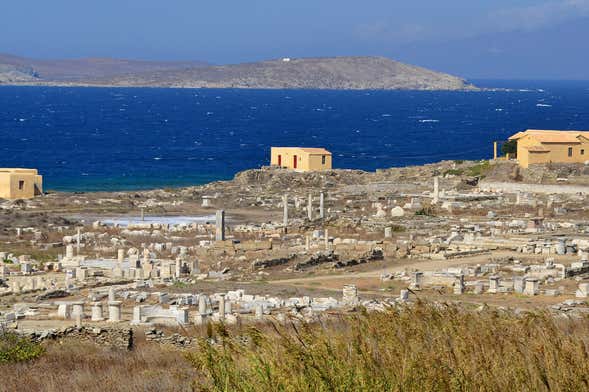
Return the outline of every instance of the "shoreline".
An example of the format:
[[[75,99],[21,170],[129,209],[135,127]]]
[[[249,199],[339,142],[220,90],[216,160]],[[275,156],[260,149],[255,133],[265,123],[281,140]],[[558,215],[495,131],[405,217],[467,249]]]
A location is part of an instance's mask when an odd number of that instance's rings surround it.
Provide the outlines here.
[[[265,91],[270,90],[281,91],[285,90],[306,91],[396,91],[419,92],[504,92],[520,91],[517,89],[495,88],[486,88],[475,86],[471,88],[457,89],[406,89],[402,88],[378,89],[342,88],[323,88],[319,87],[313,88],[302,88],[288,87],[284,88],[266,87],[230,86],[216,87],[206,86],[158,85],[141,84],[139,85],[102,84],[67,82],[51,82],[33,82],[11,83],[0,83],[0,87],[53,87],[76,88],[108,88],[169,89],[219,90],[256,90]]]

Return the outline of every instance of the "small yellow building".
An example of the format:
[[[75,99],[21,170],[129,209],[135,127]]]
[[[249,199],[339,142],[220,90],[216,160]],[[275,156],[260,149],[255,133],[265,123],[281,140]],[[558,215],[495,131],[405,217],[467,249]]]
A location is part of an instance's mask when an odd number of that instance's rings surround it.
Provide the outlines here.
[[[589,160],[589,132],[577,131],[537,130],[527,130],[523,132],[519,132],[508,139],[517,141],[517,157],[520,167],[527,168],[530,164],[549,163],[582,163]]]
[[[271,147],[271,165],[288,168],[303,172],[306,171],[311,171],[330,170],[332,167],[332,154],[324,148],[289,147],[288,147]]]
[[[0,168],[0,198],[7,199],[28,199],[36,196],[42,194],[42,177],[36,169],[8,168]]]

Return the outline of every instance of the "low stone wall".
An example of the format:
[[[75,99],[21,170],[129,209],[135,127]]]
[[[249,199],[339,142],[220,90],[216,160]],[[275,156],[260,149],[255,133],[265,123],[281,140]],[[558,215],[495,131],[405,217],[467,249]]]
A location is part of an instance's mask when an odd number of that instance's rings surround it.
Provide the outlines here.
[[[514,193],[518,191],[523,192],[549,194],[589,194],[589,186],[571,185],[553,185],[533,184],[523,183],[501,182],[479,182],[479,189],[482,191],[498,191],[510,193]]]
[[[133,349],[133,331],[129,328],[112,328],[85,326],[80,327],[71,327],[54,330],[33,332],[26,335],[32,340],[38,342],[53,340],[59,341],[62,340],[73,339],[92,342],[99,345],[128,350]]]
[[[178,333],[174,333],[166,336],[163,331],[152,328],[145,331],[146,341],[156,343],[170,345],[180,348],[192,348],[197,346],[196,339],[185,336]]]

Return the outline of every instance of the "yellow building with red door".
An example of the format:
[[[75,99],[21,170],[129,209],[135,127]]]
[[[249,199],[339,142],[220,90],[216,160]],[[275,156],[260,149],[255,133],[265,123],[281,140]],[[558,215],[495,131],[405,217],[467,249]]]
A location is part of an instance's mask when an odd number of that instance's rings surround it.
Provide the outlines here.
[[[521,167],[526,168],[533,164],[550,163],[582,163],[589,160],[589,132],[581,131],[536,130],[525,130],[527,131],[517,133],[508,139],[517,141],[517,159]]]
[[[277,166],[303,172],[310,171],[330,170],[332,167],[332,154],[324,148],[290,147],[271,147],[271,166]]]

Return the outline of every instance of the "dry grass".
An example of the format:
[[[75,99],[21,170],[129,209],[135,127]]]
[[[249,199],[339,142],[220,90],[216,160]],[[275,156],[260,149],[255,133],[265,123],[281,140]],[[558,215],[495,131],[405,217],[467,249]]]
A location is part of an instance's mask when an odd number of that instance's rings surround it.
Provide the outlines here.
[[[87,392],[126,391],[130,392],[149,391],[191,391],[191,384],[197,375],[180,351],[153,344],[141,344],[133,351],[115,350],[86,343],[68,341],[63,344],[48,344],[46,355],[33,362],[7,365],[0,365],[0,373],[2,377],[0,384],[0,391],[57,392],[83,391]]]
[[[221,325],[193,331],[200,337],[200,347],[187,353],[152,344],[140,343],[133,352],[115,351],[78,343],[50,344],[44,357],[31,362],[0,366],[2,376],[1,391],[183,391],[196,390],[219,391],[552,391],[589,391],[589,320],[556,318],[546,313],[531,314],[519,317],[511,313],[488,311],[478,313],[451,306],[418,305],[380,313],[343,315],[310,325],[295,323],[247,326],[228,329]],[[249,343],[243,343],[245,335]]]
[[[250,329],[249,334],[253,343],[247,347],[235,343],[222,327],[217,332],[224,344],[219,347],[211,346],[203,342],[200,350],[191,354],[189,358],[209,382],[201,385],[202,390],[221,391],[390,391],[576,391],[589,390],[589,361],[588,352],[589,324],[587,320],[568,321],[555,319],[547,314],[528,315],[522,318],[493,312],[477,313],[464,311],[452,306],[441,308],[423,304],[410,309],[347,317],[319,325],[276,326],[272,332]]]

